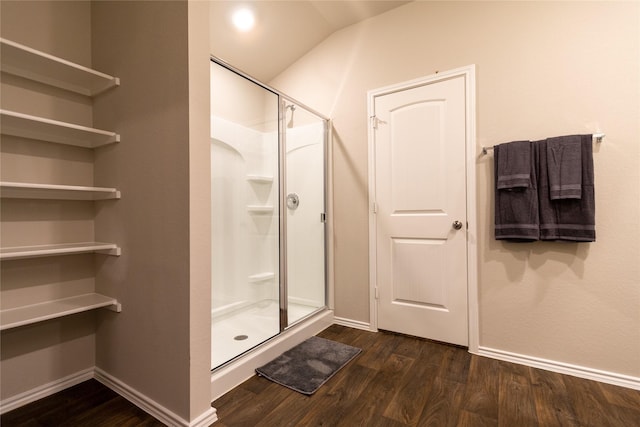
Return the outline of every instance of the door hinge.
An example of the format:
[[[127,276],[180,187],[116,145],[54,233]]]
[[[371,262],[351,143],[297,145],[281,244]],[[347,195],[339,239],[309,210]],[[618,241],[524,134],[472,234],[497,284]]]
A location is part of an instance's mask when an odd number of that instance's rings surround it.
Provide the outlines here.
[[[384,124],[388,123],[380,119],[375,115],[373,115],[369,117],[371,121],[371,124],[374,130],[377,130],[379,125],[380,124]]]
[[[373,115],[369,117],[371,122],[371,125],[374,130],[376,130],[378,129],[377,122],[378,119],[377,118],[375,115]]]
[[[379,298],[379,292],[377,287],[375,287],[374,290],[375,299],[378,300]]]
[[[320,213],[320,220],[322,223],[326,223],[326,213],[322,212],[324,213]]]
[[[378,203],[374,202],[372,204],[372,211],[375,215],[377,212],[377,204]]]

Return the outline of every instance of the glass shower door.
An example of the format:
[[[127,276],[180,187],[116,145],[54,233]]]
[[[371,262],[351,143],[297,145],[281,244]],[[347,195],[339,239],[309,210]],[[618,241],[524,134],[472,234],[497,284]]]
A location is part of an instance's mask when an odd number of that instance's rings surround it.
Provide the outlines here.
[[[320,309],[325,307],[325,173],[325,149],[326,121],[296,103],[286,100],[284,104],[285,161],[284,172],[286,207],[286,239],[286,289],[287,327]]]
[[[212,370],[280,333],[280,320],[279,268],[280,264],[279,191],[279,95],[212,61],[211,66],[211,144],[212,294]]]

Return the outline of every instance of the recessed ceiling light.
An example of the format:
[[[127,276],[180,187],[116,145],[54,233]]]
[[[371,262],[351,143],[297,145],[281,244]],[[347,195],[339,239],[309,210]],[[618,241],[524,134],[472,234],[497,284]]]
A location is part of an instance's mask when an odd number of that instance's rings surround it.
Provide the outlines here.
[[[236,28],[240,31],[245,32],[250,30],[254,26],[255,20],[253,12],[250,9],[244,8],[235,11],[232,17],[232,20]]]

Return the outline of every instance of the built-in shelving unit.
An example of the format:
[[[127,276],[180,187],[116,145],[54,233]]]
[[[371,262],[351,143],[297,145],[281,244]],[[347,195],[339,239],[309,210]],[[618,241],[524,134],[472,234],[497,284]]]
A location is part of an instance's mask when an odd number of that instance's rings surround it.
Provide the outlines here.
[[[0,330],[10,329],[47,320],[61,317],[86,311],[105,307],[117,312],[121,312],[121,306],[116,299],[95,293],[91,293],[34,304],[0,311]]]
[[[0,48],[2,52],[0,69],[5,73],[90,97],[94,97],[108,89],[119,85],[120,79],[0,37]],[[99,129],[8,110],[0,108],[0,132],[5,135],[92,149],[119,142],[121,137],[116,132]],[[119,312],[122,308],[116,299],[96,293],[89,293],[57,299],[0,310],[0,329],[4,330],[103,307]],[[120,192],[116,188],[2,181],[0,185],[0,197],[4,199],[34,199],[90,201],[121,198]],[[90,253],[119,256],[122,251],[115,243],[91,242],[79,242],[28,246],[0,247],[0,260],[5,261],[44,257]],[[35,295],[34,301],[43,300]]]
[[[8,260],[40,257],[47,256],[68,255],[86,253],[98,253],[107,255],[118,256],[121,254],[121,250],[116,244],[99,242],[81,242],[77,243],[68,243],[30,246],[10,247],[0,248],[0,260]]]
[[[63,200],[95,200],[118,199],[121,197],[121,192],[114,188],[60,185],[40,184],[13,182],[0,182],[0,198],[7,198],[38,199]]]
[[[12,41],[0,38],[0,48],[2,52],[1,70],[4,72],[91,97],[95,96],[110,88],[120,84],[118,78],[94,70],[37,50]]]
[[[120,141],[120,137],[117,133],[39,117],[31,115],[5,110],[0,110],[0,127],[2,134],[45,141],[49,142],[76,146],[88,148],[94,148]]]

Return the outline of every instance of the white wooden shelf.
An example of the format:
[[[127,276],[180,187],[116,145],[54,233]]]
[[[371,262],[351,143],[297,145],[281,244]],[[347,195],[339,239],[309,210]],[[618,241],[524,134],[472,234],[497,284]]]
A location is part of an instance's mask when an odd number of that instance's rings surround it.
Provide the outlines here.
[[[30,305],[0,311],[0,330],[9,329],[69,315],[99,308],[106,307],[117,312],[121,312],[121,306],[116,299],[95,293],[87,294]]]
[[[118,256],[121,254],[121,250],[117,245],[112,243],[92,242],[83,242],[81,243],[71,243],[33,246],[11,247],[0,248],[0,260],[6,260],[32,258],[47,256],[68,255],[86,253],[98,253],[107,255]]]
[[[14,182],[0,182],[0,198],[38,199],[61,200],[95,200],[118,199],[121,197],[121,192],[114,188],[92,187],[80,186],[58,185],[38,184]]]
[[[120,135],[111,131],[102,130],[64,122],[6,110],[0,110],[0,130],[2,134],[62,144],[77,146],[87,148],[94,148],[120,141]]]
[[[252,275],[248,277],[248,281],[251,283],[255,283],[269,281],[274,279],[276,275],[272,272],[263,272],[265,273],[260,273]]]
[[[263,215],[273,213],[274,209],[273,206],[252,205],[248,205],[247,209],[250,214]]]
[[[0,37],[0,48],[2,52],[1,69],[4,72],[91,97],[99,94],[110,88],[120,84],[118,78],[66,60]]]
[[[247,175],[247,180],[250,182],[267,184],[268,183],[272,183],[274,179],[273,176],[261,175]]]

